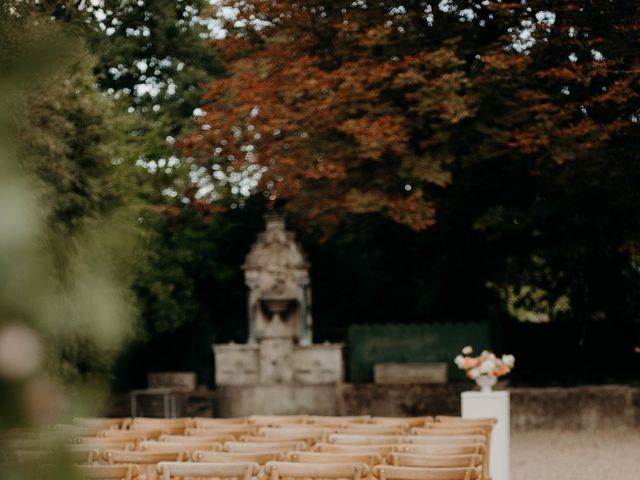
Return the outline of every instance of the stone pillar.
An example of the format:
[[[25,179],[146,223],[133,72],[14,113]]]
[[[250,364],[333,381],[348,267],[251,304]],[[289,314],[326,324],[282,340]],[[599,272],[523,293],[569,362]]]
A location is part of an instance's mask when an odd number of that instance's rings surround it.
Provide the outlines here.
[[[466,419],[496,417],[497,422],[492,431],[489,462],[489,477],[493,480],[509,480],[510,472],[510,401],[509,392],[505,391],[479,392],[475,391],[462,392],[462,416]]]

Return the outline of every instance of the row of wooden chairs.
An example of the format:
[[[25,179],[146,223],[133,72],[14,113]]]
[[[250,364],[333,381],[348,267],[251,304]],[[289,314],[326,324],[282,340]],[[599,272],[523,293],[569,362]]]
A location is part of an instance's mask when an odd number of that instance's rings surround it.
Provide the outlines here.
[[[267,469],[267,465],[298,463],[325,465],[320,469],[326,473],[335,462],[366,465],[368,474],[392,480],[400,469],[438,469],[440,474],[447,473],[444,469],[466,469],[463,475],[454,478],[467,478],[471,471],[485,473],[491,431],[494,421],[490,419],[472,421],[453,417],[401,419],[362,417],[345,421],[344,417],[321,417],[325,422],[309,421],[308,417],[286,417],[277,423],[274,417],[227,420],[220,419],[201,419],[207,422],[196,422],[191,419],[135,419],[131,421],[104,419],[82,419],[73,424],[55,428],[77,436],[78,444],[72,446],[75,454],[87,453],[86,463],[131,464],[137,468],[128,470],[122,478],[138,475],[142,469],[147,478],[151,478],[162,462],[186,464],[254,463],[265,467],[263,473],[273,477],[273,466]],[[16,440],[38,443],[38,439],[25,435],[18,435]],[[308,469],[297,465],[293,470]],[[100,467],[107,465],[86,465]]]
[[[423,426],[427,423],[437,421],[439,417],[422,416],[416,417],[373,417],[368,415],[350,416],[282,415],[284,416],[256,415],[250,417],[232,418],[225,419],[219,418],[188,417],[167,419],[143,417],[127,418],[91,418],[83,417],[74,419],[73,424],[65,427],[71,429],[75,428],[95,431],[111,429],[143,429],[152,427],[171,428],[211,428],[241,426],[275,427],[288,425],[295,426],[301,425],[339,427],[343,425],[358,425],[399,426],[408,428]]]
[[[269,480],[278,480],[282,478],[359,480],[371,474],[381,480],[478,480],[480,470],[474,466],[432,468],[428,467],[412,467],[377,465],[371,469],[366,463],[301,463],[272,461],[265,464],[265,472]],[[156,467],[156,472],[161,475],[163,480],[188,477],[209,478],[232,478],[251,480],[258,476],[261,469],[257,463],[244,462],[234,463],[199,463],[177,462],[159,462]],[[78,466],[78,473],[81,478],[136,480],[141,473],[137,465],[91,465],[93,466]]]

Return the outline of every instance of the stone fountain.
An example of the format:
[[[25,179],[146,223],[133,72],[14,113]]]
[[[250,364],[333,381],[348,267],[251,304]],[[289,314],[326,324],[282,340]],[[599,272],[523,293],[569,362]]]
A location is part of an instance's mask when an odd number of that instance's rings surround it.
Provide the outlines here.
[[[249,337],[246,344],[220,344],[214,346],[218,415],[223,416],[242,416],[256,413],[275,414],[309,413],[334,414],[338,411],[336,388],[343,380],[343,344],[312,344],[311,290],[308,263],[300,246],[295,240],[294,234],[286,229],[284,217],[276,214],[266,216],[266,230],[259,234],[249,253],[243,266],[248,293],[248,323]]]

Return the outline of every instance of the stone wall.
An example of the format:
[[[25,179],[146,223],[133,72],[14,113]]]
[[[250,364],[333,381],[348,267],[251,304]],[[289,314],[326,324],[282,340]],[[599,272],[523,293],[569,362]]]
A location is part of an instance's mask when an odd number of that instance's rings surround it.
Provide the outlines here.
[[[177,415],[189,417],[211,417],[216,416],[215,400],[216,396],[214,391],[202,388],[196,390],[175,392]],[[138,399],[138,415],[148,417],[162,417],[164,412],[163,398],[159,395],[141,396]],[[111,402],[104,408],[104,415],[112,417],[129,417],[131,414],[131,399],[130,395],[122,395],[112,398]]]
[[[445,414],[460,415],[460,394],[470,386],[466,383],[438,385],[400,385],[344,384],[340,386],[318,385],[304,386],[301,390],[294,392],[281,386],[271,386],[259,388],[230,386],[220,388],[215,392],[208,390],[178,393],[178,416],[233,416],[248,413],[306,413],[354,415],[366,413],[381,416],[405,416]],[[611,386],[585,386],[566,388],[511,388],[511,424],[513,430],[553,429],[562,430],[587,430],[640,428],[640,387],[615,385]],[[129,396],[123,396],[116,398],[105,414],[112,416],[130,416]],[[141,406],[145,416],[162,416],[162,406],[160,399],[148,398]]]
[[[640,426],[640,414],[638,400],[640,389],[627,386],[583,386],[571,388],[527,388],[511,390],[512,428],[516,430],[528,430],[542,428],[564,430],[596,430]]]
[[[253,414],[304,414],[337,415],[339,411],[338,400],[340,396],[338,388],[335,384],[318,385],[292,384],[275,384],[271,385],[232,385],[218,386],[216,390],[216,406],[218,416],[223,417],[246,416]]]
[[[412,416],[441,414],[446,415],[460,415],[460,393],[466,389],[462,384],[424,384],[402,385],[352,384],[343,384],[340,389],[340,414],[345,415],[358,415],[366,413],[377,416]]]
[[[616,386],[585,386],[566,388],[511,388],[511,425],[514,430],[549,429],[576,430],[592,430],[617,428],[640,427],[640,387]],[[341,388],[340,414],[349,415],[365,413],[386,416],[431,415],[443,414],[460,415],[460,393],[469,388],[468,384],[428,385],[405,385],[344,384]]]

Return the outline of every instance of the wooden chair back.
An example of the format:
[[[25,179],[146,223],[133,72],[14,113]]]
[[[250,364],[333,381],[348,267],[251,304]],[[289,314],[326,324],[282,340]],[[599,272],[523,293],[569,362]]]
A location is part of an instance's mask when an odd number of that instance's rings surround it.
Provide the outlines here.
[[[469,434],[476,434],[484,436],[487,450],[484,460],[482,475],[484,480],[488,480],[488,470],[492,429],[497,422],[497,419],[492,417],[473,419],[467,419],[459,417],[452,417],[440,416],[437,421],[425,426],[432,431],[427,435],[447,435],[452,434],[456,435]]]
[[[479,470],[474,467],[435,468],[402,467],[396,466],[378,465],[373,468],[373,473],[379,480],[475,480],[479,478]]]
[[[217,450],[221,450],[222,445],[218,443],[186,442],[176,442],[154,441],[143,441],[139,446],[139,451],[160,452],[187,452],[189,456],[193,452],[199,450],[212,451]]]
[[[253,443],[266,443],[270,444],[281,443],[287,444],[296,443],[300,443],[306,445],[307,447],[315,443],[316,443],[315,439],[301,436],[293,437],[272,437],[258,436],[248,435],[240,437],[240,441],[244,442]]]
[[[285,452],[293,450],[306,450],[307,446],[306,442],[287,441],[283,442],[247,442],[229,441],[224,444],[224,450],[232,452]]]
[[[163,442],[184,443],[204,444],[211,445],[214,450],[216,445],[221,449],[222,444],[227,441],[232,441],[236,439],[231,436],[222,435],[202,436],[192,436],[176,435],[164,434],[159,437],[159,441]]]
[[[375,435],[382,435],[401,436],[405,434],[406,430],[404,426],[400,425],[370,424],[348,424],[340,427],[336,433],[346,434]]]
[[[230,418],[215,418],[195,417],[193,420],[193,426],[196,428],[205,428],[228,427],[232,427],[237,428],[248,424],[248,418],[244,417]]]
[[[159,462],[166,461],[182,461],[187,455],[182,451],[161,452],[139,451],[126,451],[108,450],[103,453],[103,458],[110,464],[137,464],[141,470],[144,470],[145,480],[152,480],[157,477],[155,467]]]
[[[439,444],[408,444],[398,445],[395,451],[402,453],[406,453],[422,455],[459,455],[472,454],[483,455],[487,452],[484,443],[466,444],[447,444],[441,443]]]
[[[390,451],[394,450],[397,446],[397,444],[386,444],[364,445],[342,444],[318,443],[313,446],[312,451],[326,453],[352,453],[375,454],[385,455]]]
[[[341,444],[364,445],[387,444],[402,443],[404,436],[380,435],[356,434],[343,434],[339,433],[337,434],[330,434],[328,438],[329,443]]]
[[[372,417],[371,423],[376,424],[390,425],[394,425],[401,426],[405,428],[418,427],[424,426],[434,421],[433,417],[429,416],[405,417],[383,417],[379,416],[377,417]]]
[[[328,479],[343,479],[360,480],[368,475],[369,471],[368,465],[364,463],[309,463],[287,462],[268,462],[265,467],[265,473],[269,476],[270,480],[277,480],[281,478]]]
[[[286,459],[290,462],[313,463],[351,463],[361,464],[363,463],[372,466],[381,463],[382,459],[381,455],[377,453],[351,453],[317,452],[293,451],[288,453]]]
[[[258,464],[250,462],[226,463],[194,462],[161,462],[156,465],[157,472],[161,474],[163,480],[170,480],[171,477],[189,477],[240,478],[244,480],[250,480],[258,474],[260,468]]]
[[[223,463],[253,462],[262,465],[266,464],[269,461],[280,461],[284,459],[284,454],[280,452],[219,452],[197,451],[192,454],[192,460],[198,462]]]
[[[128,441],[139,441],[148,439],[157,438],[164,433],[160,430],[146,431],[118,430],[112,429],[110,430],[103,430],[98,433],[97,437],[124,439]]]
[[[194,428],[187,428],[184,433],[188,436],[203,436],[207,437],[220,436],[232,437],[237,439],[244,435],[254,435],[257,431],[256,427],[249,426],[245,427],[239,426],[238,427],[231,426],[227,427]]]
[[[257,434],[270,438],[283,438],[288,439],[292,438],[297,439],[303,438],[304,439],[310,439],[319,440],[325,438],[331,431],[331,429],[320,427],[310,427],[301,425],[299,426],[275,427],[260,427]]]
[[[183,452],[179,450],[158,452],[159,451],[133,451],[111,450],[106,450],[102,455],[108,464],[119,464],[123,463],[130,464],[155,464],[162,461],[178,461],[182,460]]]
[[[260,426],[275,426],[295,424],[302,424],[307,423],[309,417],[306,415],[253,415],[248,418],[250,424]]]
[[[395,466],[418,467],[428,467],[432,468],[443,467],[477,467],[483,463],[483,455],[475,454],[449,455],[436,454],[432,455],[391,452],[387,457],[388,463]]]
[[[314,425],[332,427],[338,427],[347,424],[363,424],[371,422],[371,415],[343,416],[320,416],[314,415],[307,418],[307,424]]]
[[[486,428],[475,426],[457,426],[450,427],[445,424],[438,424],[434,423],[426,427],[414,427],[412,430],[412,434],[423,435],[485,435],[486,437],[487,432]],[[440,425],[442,426],[433,427],[436,425]]]
[[[174,426],[149,425],[145,424],[132,424],[128,431],[133,432],[138,432],[145,433],[148,437],[153,438],[157,438],[163,434],[174,434],[183,435],[187,429],[185,427],[179,426],[174,425]]]
[[[457,416],[445,416],[441,415],[435,417],[435,422],[440,422],[445,423],[449,422],[468,423],[474,423],[478,422],[493,425],[497,424],[497,418],[493,417],[477,418],[465,418]]]
[[[472,444],[479,443],[486,444],[486,437],[479,433],[472,435],[412,435],[404,437],[404,443],[411,444]]]
[[[183,429],[194,426],[194,419],[186,417],[178,418],[161,418],[139,417],[134,417],[128,429],[133,429],[133,427],[143,428],[170,429],[179,428]]]

